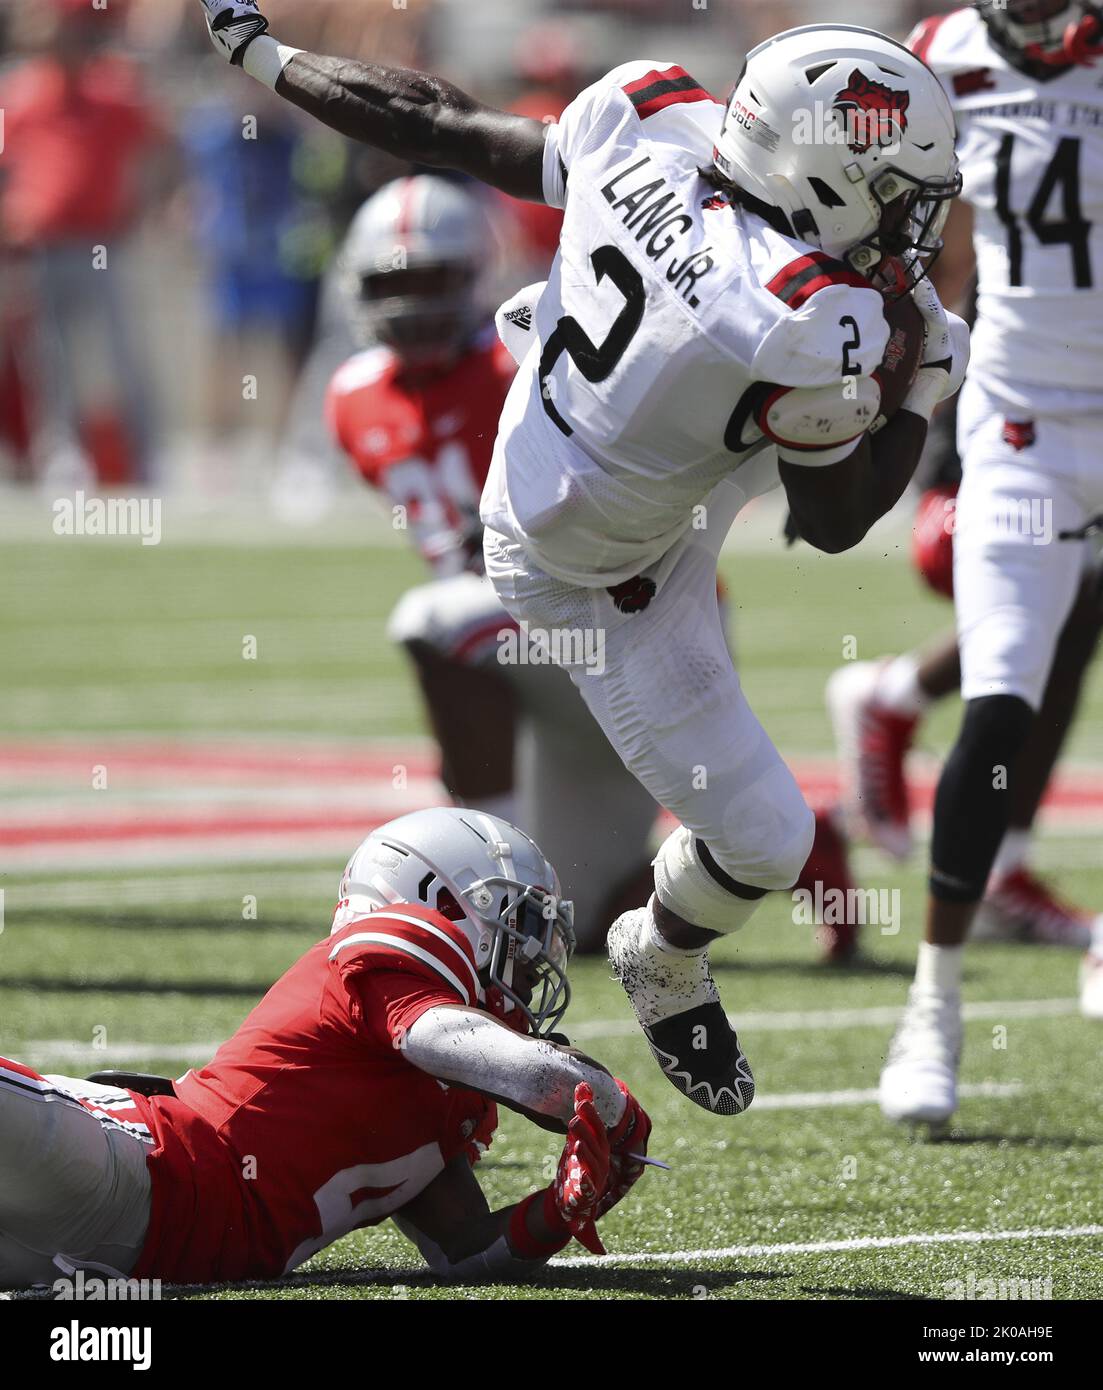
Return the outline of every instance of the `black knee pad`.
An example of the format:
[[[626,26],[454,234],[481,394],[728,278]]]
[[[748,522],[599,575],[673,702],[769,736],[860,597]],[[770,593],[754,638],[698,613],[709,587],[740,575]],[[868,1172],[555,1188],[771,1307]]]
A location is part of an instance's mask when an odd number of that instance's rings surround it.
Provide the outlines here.
[[[1035,713],[1021,697],[999,695],[968,701],[959,737],[946,762],[939,782],[935,802],[931,860],[930,891],[938,899],[965,903],[979,901],[1008,822],[1008,808],[1015,761],[1029,733]]]

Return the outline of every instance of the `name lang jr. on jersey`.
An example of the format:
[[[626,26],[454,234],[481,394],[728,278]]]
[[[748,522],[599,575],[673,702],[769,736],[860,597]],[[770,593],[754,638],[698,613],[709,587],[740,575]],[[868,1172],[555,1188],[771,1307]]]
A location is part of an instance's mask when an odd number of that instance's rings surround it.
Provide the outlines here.
[[[651,157],[645,155],[627,168],[615,173],[601,189],[602,194],[614,210],[620,211],[625,227],[633,232],[636,240],[650,259],[658,261],[694,226],[694,218],[678,204],[677,194],[662,176],[648,177],[625,192],[621,187],[626,179],[652,162]],[[693,292],[696,282],[715,266],[714,258],[709,254],[711,245],[693,251],[682,259],[682,248],[675,250],[666,269],[666,277],[693,309],[699,306],[700,300]]]

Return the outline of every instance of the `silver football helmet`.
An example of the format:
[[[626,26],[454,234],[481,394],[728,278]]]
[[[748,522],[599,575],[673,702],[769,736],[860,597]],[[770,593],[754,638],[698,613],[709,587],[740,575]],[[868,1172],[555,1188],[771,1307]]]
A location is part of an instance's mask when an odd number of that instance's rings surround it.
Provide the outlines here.
[[[452,180],[429,173],[392,180],[364,203],[352,221],[341,255],[346,284],[356,307],[356,317],[364,339],[389,345],[410,366],[430,366],[451,361],[481,324],[489,308],[481,302],[481,279],[495,257],[496,241],[493,227],[479,196]]]
[[[561,898],[558,874],[529,836],[498,817],[465,808],[439,807],[406,814],[377,828],[355,851],[342,877],[332,931],[364,915],[402,903],[427,905],[457,924],[470,941],[489,1009],[513,1025],[522,1017],[537,1037],[553,1030],[569,1004],[570,989],[565,970],[574,948],[573,904]],[[531,999],[519,992],[531,985]]]

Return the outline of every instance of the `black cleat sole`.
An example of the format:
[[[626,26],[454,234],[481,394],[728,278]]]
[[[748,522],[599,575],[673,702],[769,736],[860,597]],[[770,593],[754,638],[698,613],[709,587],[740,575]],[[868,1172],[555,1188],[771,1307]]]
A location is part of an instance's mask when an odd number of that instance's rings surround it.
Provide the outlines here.
[[[755,1092],[755,1083],[745,1056],[720,1003],[702,1005],[643,1029],[653,1054],[668,1080],[691,1101],[711,1113],[722,1115],[740,1114],[751,1105]]]

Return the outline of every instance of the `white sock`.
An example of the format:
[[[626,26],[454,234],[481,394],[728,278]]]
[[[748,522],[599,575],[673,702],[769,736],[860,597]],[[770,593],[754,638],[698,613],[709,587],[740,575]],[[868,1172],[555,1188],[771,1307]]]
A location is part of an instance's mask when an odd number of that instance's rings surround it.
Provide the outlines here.
[[[718,1002],[719,996],[709,971],[704,949],[688,952],[669,945],[658,931],[650,908],[641,908],[622,915],[614,925],[621,942],[620,949],[611,946],[610,954],[639,1022],[646,1027],[704,1004]]]
[[[947,946],[935,945],[924,941],[920,942],[915,979],[915,986],[922,991],[943,994],[956,994],[960,992],[963,952],[963,946]]]
[[[1103,958],[1103,914],[1096,917],[1092,929],[1092,933],[1090,943],[1090,950],[1093,955]]]
[[[691,958],[706,954],[709,945],[695,948],[680,948],[667,941],[660,931],[654,912],[654,894],[647,905],[646,919],[641,934],[640,946],[644,949],[656,949],[669,956]]]
[[[931,699],[922,689],[919,682],[919,661],[913,654],[906,654],[895,658],[881,671],[875,691],[876,701],[896,715],[912,717],[922,714],[931,703]]]
[[[1033,832],[1029,829],[1009,829],[1004,835],[991,871],[991,877],[1003,876],[1023,866],[1027,860]]]

